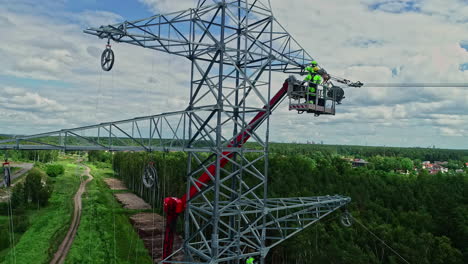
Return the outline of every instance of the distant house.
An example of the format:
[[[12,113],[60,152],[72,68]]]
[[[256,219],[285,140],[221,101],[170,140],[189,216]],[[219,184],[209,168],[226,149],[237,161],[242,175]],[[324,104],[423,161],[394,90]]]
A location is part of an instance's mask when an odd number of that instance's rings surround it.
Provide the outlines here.
[[[428,169],[428,170],[432,168],[434,164],[431,164],[430,161],[426,161],[422,162],[422,168],[424,169]]]
[[[468,161],[466,164],[465,162],[465,167],[468,167]]]
[[[458,173],[462,173],[465,171],[462,169],[458,169],[454,172]]]
[[[448,168],[446,168],[442,166],[434,164],[432,167],[433,168],[429,170],[430,172],[430,174],[437,174],[439,172],[443,173],[447,173],[448,172]]]
[[[359,167],[363,167],[368,166],[366,165],[370,162],[368,162],[363,159],[355,159],[351,160],[352,167],[354,168]]]
[[[424,161],[423,163],[422,161],[422,168],[428,170],[430,174],[436,174],[439,172],[443,173],[447,173],[448,172],[448,168],[441,166],[449,163],[447,162],[443,162],[437,161],[433,164],[428,161]]]

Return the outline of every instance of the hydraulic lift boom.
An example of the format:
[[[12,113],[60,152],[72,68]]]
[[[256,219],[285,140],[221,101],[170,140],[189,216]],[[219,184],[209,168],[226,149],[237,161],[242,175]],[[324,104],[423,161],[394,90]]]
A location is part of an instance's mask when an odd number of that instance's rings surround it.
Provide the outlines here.
[[[216,165],[212,163],[208,168],[199,178],[197,183],[197,187],[192,186],[189,191],[189,197],[186,193],[182,198],[169,197],[164,199],[164,209],[166,213],[166,226],[163,250],[163,261],[173,253],[173,245],[176,225],[178,217],[186,208],[187,200],[197,195],[199,189],[203,188],[203,184],[207,184],[210,180],[210,176],[215,174]],[[268,105],[264,106],[262,111],[259,111],[255,117],[250,122],[245,130],[240,132],[228,146],[229,147],[241,147],[250,137],[252,132],[255,131],[272,112],[285,96],[288,90],[288,81],[286,80],[281,88],[271,99]],[[234,152],[222,152],[223,157],[220,162],[220,166],[223,167],[228,164],[229,160],[234,154]]]

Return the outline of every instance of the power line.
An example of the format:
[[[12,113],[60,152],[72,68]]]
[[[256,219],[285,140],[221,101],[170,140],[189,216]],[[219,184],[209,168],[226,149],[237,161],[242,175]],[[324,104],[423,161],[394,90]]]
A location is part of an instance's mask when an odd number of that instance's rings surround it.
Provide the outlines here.
[[[364,83],[363,87],[409,87],[407,88],[414,87],[455,87],[468,88],[468,83]]]
[[[379,241],[389,249],[401,259],[405,262],[405,263],[410,264],[405,258],[401,256],[398,252],[388,245],[385,241],[381,239],[375,234],[371,231],[363,224],[358,220],[352,216],[350,215],[353,220],[359,224],[367,231],[372,235]]]

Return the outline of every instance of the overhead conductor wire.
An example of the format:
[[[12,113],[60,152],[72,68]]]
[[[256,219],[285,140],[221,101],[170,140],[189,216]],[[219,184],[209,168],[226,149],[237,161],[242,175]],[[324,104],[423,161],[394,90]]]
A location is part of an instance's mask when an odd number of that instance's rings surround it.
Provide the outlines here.
[[[390,246],[383,240],[380,238],[374,233],[370,230],[362,223],[358,220],[357,219],[350,215],[352,219],[362,227],[379,241],[389,249],[402,260],[406,263],[409,264],[410,264],[408,261],[395,250]]]

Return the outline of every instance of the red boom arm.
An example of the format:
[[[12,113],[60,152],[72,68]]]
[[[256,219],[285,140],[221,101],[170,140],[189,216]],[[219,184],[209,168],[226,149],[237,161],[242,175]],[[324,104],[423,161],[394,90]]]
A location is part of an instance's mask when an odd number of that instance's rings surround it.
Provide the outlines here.
[[[164,209],[167,215],[166,218],[166,226],[163,250],[163,260],[173,253],[173,244],[177,220],[179,215],[185,210],[187,201],[187,193],[182,198],[168,197],[164,199]],[[260,111],[249,123],[245,131],[241,132],[236,136],[235,140],[231,141],[228,147],[233,147],[242,146],[250,137],[250,133],[256,130],[259,126],[266,118],[270,113],[266,111]],[[213,164],[208,167],[208,172],[205,171],[200,177],[196,183],[197,187],[192,186],[189,191],[190,197],[194,197],[202,187],[202,185],[207,183],[211,180],[210,175],[215,175],[216,165]],[[271,99],[269,103],[271,112],[286,94],[288,89],[288,83],[286,80],[282,87]],[[223,152],[223,157],[220,161],[220,166],[223,167],[229,162],[229,159],[235,154],[232,152]],[[266,104],[263,108],[264,109],[268,108]]]

